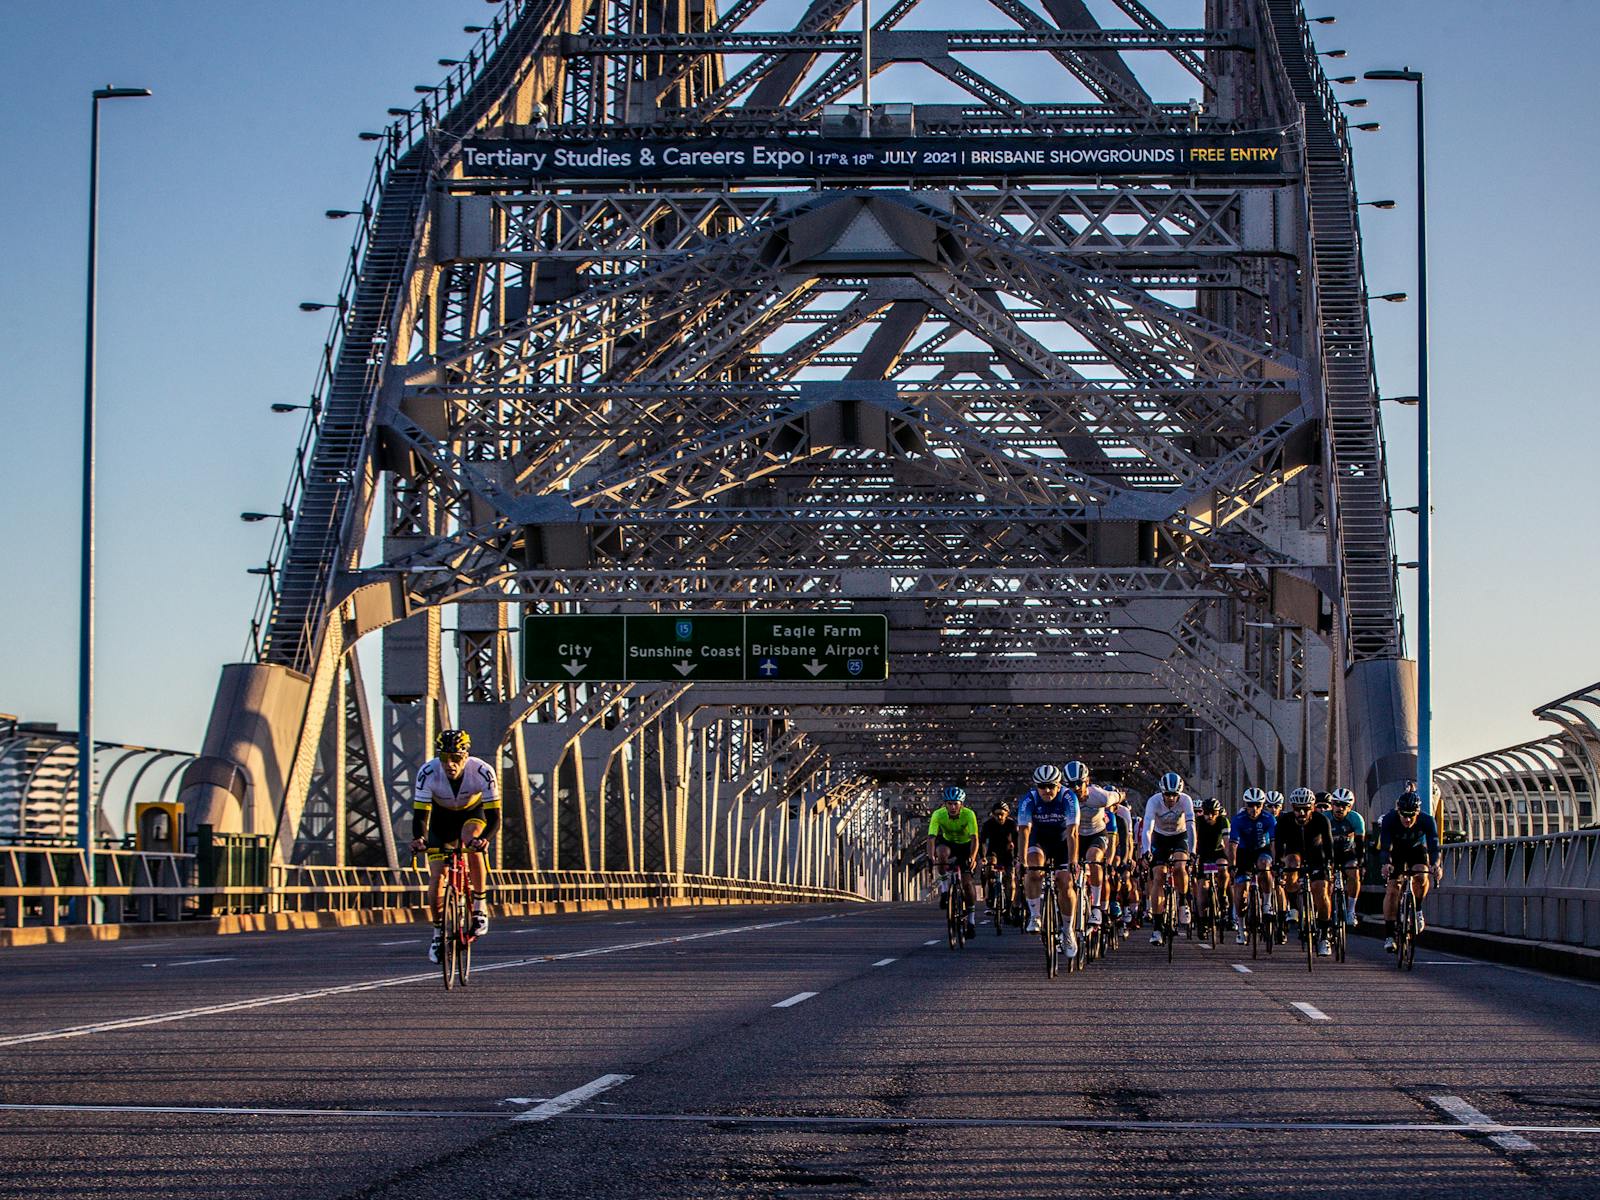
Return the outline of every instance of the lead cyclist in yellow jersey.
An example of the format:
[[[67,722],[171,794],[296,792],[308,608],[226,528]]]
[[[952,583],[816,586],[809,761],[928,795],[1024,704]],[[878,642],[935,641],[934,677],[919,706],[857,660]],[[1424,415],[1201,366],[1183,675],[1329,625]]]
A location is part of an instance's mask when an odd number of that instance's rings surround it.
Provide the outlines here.
[[[429,900],[434,922],[433,938],[429,948],[430,961],[438,962],[442,938],[441,892],[445,850],[459,842],[466,848],[473,895],[474,936],[482,936],[489,929],[486,902],[487,865],[484,852],[501,823],[501,801],[493,768],[482,759],[470,756],[470,736],[463,730],[443,730],[435,738],[436,757],[419,769],[414,780],[413,831],[412,852],[426,851],[430,868]]]

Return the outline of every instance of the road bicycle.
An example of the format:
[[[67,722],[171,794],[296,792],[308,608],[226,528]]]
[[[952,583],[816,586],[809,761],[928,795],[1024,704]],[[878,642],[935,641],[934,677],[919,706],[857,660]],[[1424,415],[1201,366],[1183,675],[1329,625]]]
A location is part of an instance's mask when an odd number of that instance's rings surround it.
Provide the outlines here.
[[[1245,896],[1241,916],[1244,921],[1252,959],[1259,959],[1263,946],[1268,956],[1273,952],[1274,935],[1270,920],[1266,912],[1264,898],[1256,872],[1250,872],[1246,875]]]
[[[1229,910],[1223,865],[1219,863],[1205,863],[1202,867],[1202,882],[1199,911],[1195,914],[1195,934],[1200,940],[1215,946],[1220,940],[1225,927],[1226,919]]]
[[[1008,908],[1005,872],[993,863],[985,865],[986,876],[985,899],[989,908],[996,935],[1002,935]]]
[[[1401,877],[1401,885],[1395,927],[1396,956],[1398,969],[1408,971],[1414,968],[1416,944],[1420,933],[1420,912],[1413,888],[1413,877],[1428,869],[1424,867],[1414,869]]]
[[[442,940],[440,950],[440,964],[444,985],[447,990],[454,988],[458,982],[465,987],[470,979],[472,946],[476,938],[473,904],[477,897],[472,885],[467,849],[458,842],[445,849],[440,904]]]
[[[1310,871],[1302,867],[1295,899],[1299,928],[1299,936],[1305,951],[1308,972],[1312,971],[1315,957],[1315,908],[1310,889]]]
[[[1348,931],[1346,920],[1348,894],[1346,888],[1343,869],[1335,865],[1332,871],[1331,888],[1332,936],[1332,947],[1335,960],[1340,963],[1345,962],[1348,942]]]
[[[967,868],[965,862],[952,860],[947,871],[949,886],[945,895],[945,906],[947,921],[947,938],[951,949],[963,949],[967,939],[967,930],[971,904],[966,887],[966,876]]]
[[[1048,860],[1043,867],[1028,867],[1024,869],[1044,874],[1039,919],[1039,931],[1043,945],[1047,978],[1056,978],[1058,974],[1061,949],[1060,938],[1062,915],[1054,880],[1055,866]]]

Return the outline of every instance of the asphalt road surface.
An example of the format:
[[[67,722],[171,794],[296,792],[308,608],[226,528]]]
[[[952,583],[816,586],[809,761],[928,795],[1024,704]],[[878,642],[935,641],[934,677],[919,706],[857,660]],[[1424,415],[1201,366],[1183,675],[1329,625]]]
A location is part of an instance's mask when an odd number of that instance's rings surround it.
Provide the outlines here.
[[[1600,1197],[1600,988],[1425,950],[1408,976],[1370,939],[1355,939],[1350,962],[1307,971],[1301,954],[1251,961],[1232,946],[1179,945],[1174,964],[1140,938],[1088,971],[1046,980],[1037,939],[987,931],[960,953],[945,948],[938,910],[924,904],[679,910],[500,921],[479,945],[471,987],[447,994],[424,956],[423,930],[397,927],[12,949],[0,958],[0,1198],[422,1198],[989,1197],[1230,1197]]]

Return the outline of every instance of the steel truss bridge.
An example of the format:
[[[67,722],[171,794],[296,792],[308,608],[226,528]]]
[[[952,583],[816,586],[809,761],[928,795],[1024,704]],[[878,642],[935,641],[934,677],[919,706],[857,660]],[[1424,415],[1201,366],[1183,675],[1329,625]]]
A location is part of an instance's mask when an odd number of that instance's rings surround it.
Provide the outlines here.
[[[1015,789],[1035,762],[1075,756],[1139,789],[1176,767],[1202,796],[1249,786],[1350,783],[1369,804],[1385,803],[1415,771],[1414,667],[1405,654],[1348,135],[1296,0],[1196,2],[1193,28],[1169,28],[1138,0],[1114,0],[1126,27],[1106,27],[1083,0],[991,0],[965,29],[931,28],[915,0],[874,8],[866,53],[853,0],[814,0],[773,21],[776,4],[507,0],[439,84],[369,139],[379,150],[243,662],[225,666],[208,734],[182,789],[191,819],[275,836],[281,861],[394,865],[408,780],[441,724],[464,726],[506,781],[505,868],[744,875],[758,857],[777,882],[858,887],[861,865],[902,857],[933,787],[958,779],[982,802]],[[1194,139],[1267,138],[1276,168],[1229,175],[1195,168],[1030,178],[995,170],[884,177],[482,178],[464,150],[556,143],[608,152],[657,137],[710,148],[714,140],[859,136],[881,139]],[[524,683],[515,664],[521,614],[758,609],[885,612],[891,627],[888,683],[835,685]],[[381,644],[379,678],[364,678],[358,645]],[[851,103],[872,79],[871,109]]]

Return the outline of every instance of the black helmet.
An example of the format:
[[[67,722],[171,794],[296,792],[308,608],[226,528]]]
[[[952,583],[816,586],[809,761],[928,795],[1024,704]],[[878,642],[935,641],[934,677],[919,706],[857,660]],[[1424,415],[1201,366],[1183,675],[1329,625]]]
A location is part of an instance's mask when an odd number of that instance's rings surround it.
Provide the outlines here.
[[[1411,814],[1420,812],[1421,804],[1419,796],[1413,791],[1408,791],[1399,797],[1396,803],[1396,811],[1405,814]]]
[[[441,756],[446,755],[470,753],[471,741],[469,733],[459,729],[445,729],[437,734],[434,745],[435,754]]]
[[[1213,797],[1206,800],[1202,805],[1202,811],[1205,815],[1214,817],[1222,812],[1222,806],[1219,799]]]

